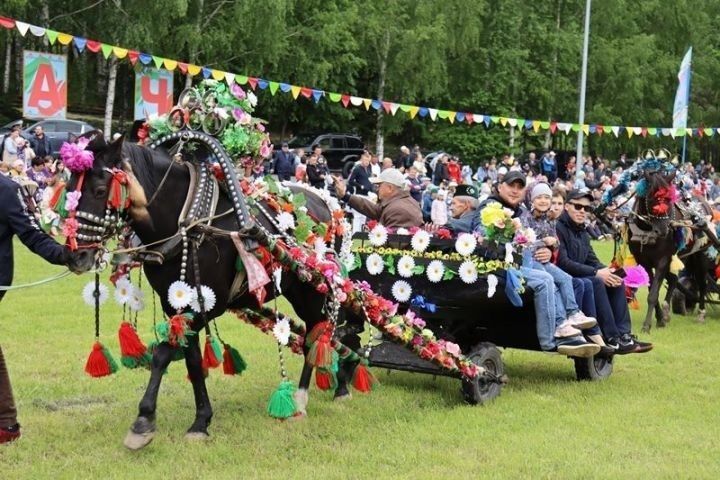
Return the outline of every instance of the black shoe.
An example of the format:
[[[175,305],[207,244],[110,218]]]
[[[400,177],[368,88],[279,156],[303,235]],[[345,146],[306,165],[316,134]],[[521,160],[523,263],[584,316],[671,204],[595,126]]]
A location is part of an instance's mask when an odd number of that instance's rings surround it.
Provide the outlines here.
[[[602,346],[601,344],[600,346],[600,351],[594,356],[601,358],[611,358],[617,353],[616,349],[607,345]]]
[[[644,342],[638,341],[636,336],[632,334],[625,334],[621,337],[621,341],[634,344],[635,345],[635,349],[634,353],[644,353],[649,351],[653,349],[653,344],[648,342]]]
[[[602,349],[599,345],[587,342],[580,336],[562,339],[560,343],[558,343],[557,350],[558,353],[572,357],[590,358],[598,353]]]
[[[633,342],[623,341],[622,337],[608,339],[607,346],[613,349],[615,354],[621,355],[633,353],[636,353],[637,345]]]

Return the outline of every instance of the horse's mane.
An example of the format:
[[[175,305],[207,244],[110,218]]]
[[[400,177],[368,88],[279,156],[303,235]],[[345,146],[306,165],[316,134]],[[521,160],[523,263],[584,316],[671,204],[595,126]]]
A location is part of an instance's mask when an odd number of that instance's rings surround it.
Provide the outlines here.
[[[157,189],[160,181],[155,172],[153,166],[158,159],[170,161],[162,150],[152,150],[150,148],[127,142],[122,147],[123,158],[129,162],[133,170],[135,176],[146,191],[153,191]]]

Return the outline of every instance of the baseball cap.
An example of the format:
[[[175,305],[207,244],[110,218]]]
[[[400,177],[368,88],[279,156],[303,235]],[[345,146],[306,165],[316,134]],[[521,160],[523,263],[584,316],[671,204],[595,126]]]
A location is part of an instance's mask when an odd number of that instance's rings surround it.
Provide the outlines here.
[[[386,183],[402,188],[405,186],[405,178],[403,174],[397,169],[393,168],[389,168],[381,172],[379,176],[371,178],[370,182],[375,184]]]
[[[516,181],[521,183],[523,187],[526,186],[526,177],[524,173],[520,171],[511,170],[503,177],[502,182],[509,185]]]
[[[591,193],[588,189],[574,189],[569,192],[567,196],[568,201],[572,200],[576,200],[582,198],[586,198],[592,202],[594,199]]]

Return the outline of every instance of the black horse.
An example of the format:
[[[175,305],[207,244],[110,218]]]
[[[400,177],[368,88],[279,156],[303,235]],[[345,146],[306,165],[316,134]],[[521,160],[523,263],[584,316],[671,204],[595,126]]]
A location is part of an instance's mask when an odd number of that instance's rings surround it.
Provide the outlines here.
[[[125,215],[131,228],[145,246],[170,238],[179,239],[179,220],[191,187],[191,163],[177,161],[160,148],[156,150],[127,143],[120,139],[109,145],[98,135],[88,146],[95,156],[93,167],[82,175],[81,196],[78,208],[79,232],[103,232],[95,236],[77,236],[81,240],[78,267],[86,272],[94,266],[101,247],[97,242],[105,239],[113,233],[112,221],[102,223],[109,213],[106,207],[113,177],[120,171],[125,172],[129,179],[128,187],[131,204]],[[237,248],[229,235],[202,234],[191,229],[186,232],[192,246],[189,259],[167,252],[162,264],[144,263],[144,270],[151,286],[160,296],[164,312],[169,316],[176,313],[167,300],[168,287],[185,271],[189,285],[199,283],[211,287],[217,298],[215,305],[204,316],[196,315],[190,327],[195,333],[203,330],[207,322],[219,316],[228,309],[252,308],[257,305],[257,298],[246,291],[235,299],[231,299],[231,287],[236,275]],[[155,431],[156,405],[159,388],[163,373],[170,363],[177,349],[164,341],[153,352],[149,385],[139,405],[138,416],[127,435],[125,445],[132,450],[142,448],[152,440]],[[185,436],[192,438],[206,438],[213,413],[205,384],[198,335],[189,335],[187,346],[183,347],[185,362],[194,393],[196,409],[195,419]],[[308,332],[326,317],[324,310],[326,296],[318,292],[311,283],[302,281],[290,272],[282,275],[281,290],[305,324]],[[320,197],[306,191],[308,213],[319,222],[330,222],[332,213]],[[312,369],[306,364],[295,398],[301,415],[306,413],[307,395]],[[217,215],[210,227],[227,232],[239,231],[238,220],[232,215]],[[221,192],[217,204],[217,213],[232,211],[232,204],[226,193]],[[196,144],[191,156],[198,160],[209,157],[213,151],[201,144]],[[280,234],[270,218],[259,216],[255,219],[271,234]],[[349,394],[340,368],[336,398],[343,398]],[[75,173],[68,186],[68,191],[76,190],[80,176]],[[83,239],[89,239],[94,243],[82,245]],[[269,289],[268,300],[275,294]]]

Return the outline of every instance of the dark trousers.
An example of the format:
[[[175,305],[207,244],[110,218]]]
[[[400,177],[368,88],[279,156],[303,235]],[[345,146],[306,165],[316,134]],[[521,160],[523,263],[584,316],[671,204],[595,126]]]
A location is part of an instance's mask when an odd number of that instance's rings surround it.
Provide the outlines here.
[[[8,372],[2,350],[0,345],[0,428],[7,428],[17,424],[17,414],[12,389]],[[0,301],[1,301],[5,293],[4,291],[0,291]]]
[[[577,278],[573,276],[572,281],[576,302],[582,312],[587,316],[597,318],[597,310],[595,304],[595,300],[593,286],[591,279],[587,277]],[[592,335],[601,334],[599,326],[595,326],[585,331],[586,335]]]
[[[631,332],[631,324],[629,311],[625,294],[624,286],[616,287],[607,287],[599,277],[585,277],[591,280],[594,295],[598,321],[605,338],[614,338]]]

